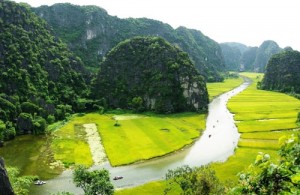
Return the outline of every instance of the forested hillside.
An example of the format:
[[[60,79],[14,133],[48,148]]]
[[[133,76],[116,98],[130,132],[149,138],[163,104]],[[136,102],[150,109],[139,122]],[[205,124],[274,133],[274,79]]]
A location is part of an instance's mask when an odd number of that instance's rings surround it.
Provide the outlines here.
[[[275,41],[265,41],[258,47],[248,47],[242,44],[238,43],[224,43],[220,44],[223,53],[227,71],[228,70],[237,71],[239,70],[244,71],[265,72],[265,67],[272,55],[278,53],[282,50]]]
[[[253,64],[253,70],[256,72],[265,72],[265,68],[269,60],[272,56],[273,55],[278,53],[282,50],[275,41],[264,41],[259,47],[257,50],[255,60]]]
[[[268,63],[263,81],[262,80],[261,87],[262,89],[273,90],[285,92],[290,93],[295,93],[300,94],[300,52],[288,49],[280,53],[273,56]]]
[[[137,37],[132,39],[126,40],[120,43],[107,54],[97,78],[93,92],[96,99],[103,97],[105,102],[111,107],[120,108],[131,108],[138,111],[145,110],[152,110],[159,113],[169,113],[183,111],[207,110],[208,99],[208,95],[205,82],[202,76],[198,74],[193,64],[186,53],[162,39],[157,37]]]
[[[9,1],[2,1],[0,4],[0,100],[0,141],[10,139],[14,137],[16,133],[23,133],[32,132],[37,134],[43,132],[47,123],[51,123],[57,119],[63,119],[67,113],[69,113],[78,108],[80,100],[89,93],[83,75],[87,78],[83,65],[80,59],[71,53],[61,41],[50,34],[48,27],[45,21],[36,16],[26,5],[22,5]]]
[[[144,18],[136,19],[131,18],[127,19],[122,19],[109,15],[104,9],[94,6],[79,6],[68,4],[56,4],[52,6],[42,6],[38,8],[33,8],[33,11],[46,20],[52,27],[55,34],[68,44],[69,48],[79,56],[92,71],[98,70],[100,63],[107,52],[116,45],[123,40],[137,36],[158,36],[162,37],[171,43],[178,46],[188,53],[191,59],[195,64],[200,73],[209,81],[218,81],[223,79],[220,74],[225,68],[221,50],[218,44],[214,41],[201,33],[200,31],[188,29],[184,27],[180,27],[174,30],[170,25],[154,20]]]
[[[221,43],[220,46],[222,50],[223,55],[227,71],[228,70],[235,71],[240,70],[242,54],[248,49],[245,45],[237,43]]]

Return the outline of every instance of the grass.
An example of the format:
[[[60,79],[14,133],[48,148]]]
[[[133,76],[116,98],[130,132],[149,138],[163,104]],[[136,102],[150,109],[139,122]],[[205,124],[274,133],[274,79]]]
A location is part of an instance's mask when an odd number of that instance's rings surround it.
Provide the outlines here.
[[[155,194],[159,195],[160,194],[164,194],[164,190],[166,187],[166,182],[164,181],[153,181],[137,187],[125,189],[117,190],[115,191],[115,195],[129,195],[136,194],[151,195]],[[176,195],[180,195],[181,194],[181,190],[179,186],[177,186],[173,188],[172,189],[168,194]]]
[[[236,123],[240,133],[252,133],[263,132],[256,136],[256,140],[260,136],[267,137],[262,135],[267,133],[270,137],[270,132],[276,130],[284,130],[296,129],[299,127],[296,122],[297,118],[297,115],[300,110],[300,101],[295,98],[282,93],[260,90],[256,89],[256,83],[262,79],[262,75],[255,73],[245,73],[244,75],[249,77],[253,79],[254,81],[252,85],[244,91],[231,99],[228,104],[228,107],[231,112],[235,114],[234,119],[239,122]],[[278,135],[275,139],[273,140],[278,140]],[[280,135],[285,134],[285,131]]]
[[[238,173],[239,173],[244,170],[250,166],[250,164],[254,162],[259,152],[262,152],[270,154],[273,160],[276,161],[278,157],[277,152],[278,151],[267,149],[253,148],[243,147],[239,147],[235,152],[235,154],[229,158],[226,162],[222,163],[215,163],[213,164],[213,168],[215,169],[217,177],[224,183],[229,182],[233,184],[236,184],[238,180]]]
[[[243,73],[243,75],[251,78],[254,82],[248,89],[229,100],[228,106],[233,113],[239,130],[242,134],[234,155],[229,158],[225,163],[214,163],[213,166],[219,179],[225,183],[229,181],[234,185],[238,180],[238,173],[248,168],[249,165],[255,161],[255,159],[259,152],[269,153],[274,161],[278,161],[278,155],[277,150],[279,146],[278,141],[279,138],[284,135],[290,135],[297,132],[296,118],[300,108],[300,101],[294,98],[284,94],[274,92],[258,90],[256,88],[256,83],[262,79],[263,74],[253,73]],[[118,191],[117,194],[142,194],[163,194],[162,190],[152,193],[151,189],[159,188],[164,188],[162,180],[161,182],[150,183],[134,188]],[[222,88],[222,84],[208,84],[208,90],[210,95],[210,99],[226,91],[218,88]],[[231,89],[227,87],[227,91]]]
[[[82,124],[89,123],[96,123],[108,158],[112,166],[124,165],[168,154],[181,148],[193,142],[195,138],[198,138],[201,132],[205,127],[205,114],[185,113],[170,115],[138,115],[128,114],[116,115],[110,114],[102,115],[95,113],[91,113],[84,116],[73,118],[70,122],[54,133],[55,139],[52,145],[55,152],[55,158],[69,164],[82,164],[91,165],[91,155],[85,140],[81,140],[75,127]],[[114,126],[117,120],[120,126]]]
[[[54,158],[62,162],[67,167],[74,164],[82,164],[90,167],[93,163],[91,154],[89,146],[85,138],[85,132],[83,128],[77,121],[77,117],[70,119],[69,122],[53,133],[54,138],[51,144],[51,147],[54,153]]]
[[[278,157],[277,151],[279,147],[278,140],[281,136],[290,135],[296,132],[299,132],[299,127],[296,123],[297,114],[300,110],[300,101],[297,99],[282,93],[260,90],[256,89],[256,83],[262,79],[263,75],[256,73],[243,73],[243,75],[250,78],[255,82],[245,90],[236,96],[229,100],[228,105],[229,110],[234,114],[234,118],[239,131],[241,134],[241,139],[239,140],[238,147],[234,155],[229,158],[225,163],[214,164],[217,175],[222,181],[230,180],[237,183],[237,179],[236,175],[241,171],[248,167],[255,159],[258,152],[268,153],[276,160]]]
[[[209,95],[209,97],[210,101],[216,97],[217,96],[231,90],[232,89],[238,86],[243,83],[243,80],[240,76],[239,78],[235,78],[225,79],[225,81],[223,82],[207,83],[207,88]]]

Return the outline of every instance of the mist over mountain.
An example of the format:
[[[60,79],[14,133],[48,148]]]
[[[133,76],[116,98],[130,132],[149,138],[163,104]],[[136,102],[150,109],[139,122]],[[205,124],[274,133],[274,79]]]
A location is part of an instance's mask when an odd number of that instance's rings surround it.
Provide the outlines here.
[[[109,15],[104,9],[94,6],[78,6],[70,4],[56,4],[52,6],[42,6],[32,10],[39,16],[45,19],[52,28],[55,34],[68,44],[69,48],[81,58],[87,67],[92,71],[98,69],[103,58],[107,52],[120,42],[126,39],[138,36],[158,36],[162,37],[174,45],[179,47],[189,54],[189,56],[194,63],[198,71],[209,81],[218,81],[222,80],[221,73],[225,71],[225,66],[221,49],[218,43],[214,41],[197,30],[188,29],[184,27],[174,29],[169,25],[155,20],[144,18],[135,19],[131,18],[127,19],[122,19]]]
[[[222,43],[220,44],[223,54],[227,70],[237,71],[242,70],[240,71],[245,71],[264,72],[267,64],[272,55],[279,53],[282,49],[283,48],[280,48],[276,42],[268,40],[269,41],[265,41],[258,47],[249,47],[245,45],[238,43]]]

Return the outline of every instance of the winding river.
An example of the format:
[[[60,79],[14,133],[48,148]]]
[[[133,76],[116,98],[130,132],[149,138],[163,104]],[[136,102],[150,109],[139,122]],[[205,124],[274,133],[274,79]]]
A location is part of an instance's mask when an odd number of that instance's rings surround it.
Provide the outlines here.
[[[118,167],[111,167],[108,162],[101,166],[93,166],[92,169],[104,168],[108,169],[112,177],[120,175],[125,178],[121,180],[113,181],[115,188],[122,188],[131,187],[143,184],[150,181],[164,179],[167,170],[176,168],[183,165],[196,166],[204,165],[211,162],[224,161],[235,152],[233,151],[237,145],[239,137],[240,136],[234,122],[233,116],[229,111],[226,106],[229,99],[244,90],[251,84],[251,80],[247,78],[244,78],[244,83],[234,89],[215,98],[209,105],[209,112],[206,123],[206,129],[200,138],[190,147],[166,156],[159,158],[150,160],[136,164]],[[46,194],[67,191],[76,194],[84,194],[81,188],[77,188],[72,182],[72,171],[70,170],[65,171],[59,176],[51,180],[48,180],[46,185],[33,187],[30,194]]]

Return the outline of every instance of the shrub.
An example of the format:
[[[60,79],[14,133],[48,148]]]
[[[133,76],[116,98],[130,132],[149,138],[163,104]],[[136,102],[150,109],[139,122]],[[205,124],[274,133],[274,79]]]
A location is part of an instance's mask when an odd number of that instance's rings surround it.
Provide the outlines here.
[[[300,133],[297,137],[293,135],[289,138],[285,136],[279,139],[281,147],[279,153],[280,157],[280,161],[276,164],[272,162],[268,154],[260,153],[257,157],[254,164],[250,166],[248,171],[240,174],[239,185],[232,190],[232,194],[300,194],[300,157]]]

